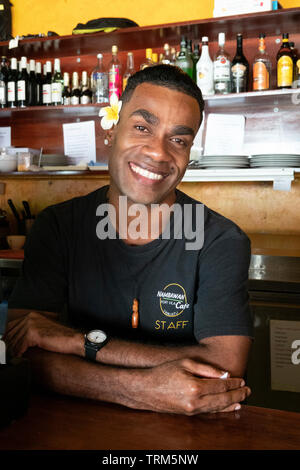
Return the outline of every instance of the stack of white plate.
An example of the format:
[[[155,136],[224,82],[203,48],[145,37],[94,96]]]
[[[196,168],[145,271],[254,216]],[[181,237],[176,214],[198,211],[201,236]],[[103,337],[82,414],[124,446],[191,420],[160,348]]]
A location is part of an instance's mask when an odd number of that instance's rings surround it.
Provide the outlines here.
[[[294,154],[262,154],[260,155],[252,155],[250,159],[250,166],[254,168],[265,167],[291,167],[293,168],[300,167],[300,155]]]
[[[245,168],[249,167],[249,160],[248,156],[232,155],[216,155],[218,156],[210,155],[206,155],[199,158],[198,168],[224,168],[222,169],[229,168]]]

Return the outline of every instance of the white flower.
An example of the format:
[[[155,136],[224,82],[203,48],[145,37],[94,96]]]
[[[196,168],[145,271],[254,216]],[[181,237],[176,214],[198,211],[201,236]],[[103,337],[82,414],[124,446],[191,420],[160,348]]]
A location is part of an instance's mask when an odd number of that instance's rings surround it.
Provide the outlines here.
[[[110,106],[105,107],[100,110],[99,115],[102,119],[101,120],[101,126],[104,130],[108,130],[118,123],[119,119],[119,115],[122,105],[122,101],[119,101],[117,95],[113,93],[111,96],[110,101]]]

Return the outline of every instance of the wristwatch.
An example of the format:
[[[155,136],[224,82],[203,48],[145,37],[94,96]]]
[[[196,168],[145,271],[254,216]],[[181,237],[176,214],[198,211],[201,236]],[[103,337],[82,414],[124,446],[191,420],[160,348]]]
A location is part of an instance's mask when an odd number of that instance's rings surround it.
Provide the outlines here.
[[[92,330],[86,334],[85,337],[85,358],[91,361],[96,361],[96,355],[99,350],[108,342],[108,336],[104,331],[100,330]]]

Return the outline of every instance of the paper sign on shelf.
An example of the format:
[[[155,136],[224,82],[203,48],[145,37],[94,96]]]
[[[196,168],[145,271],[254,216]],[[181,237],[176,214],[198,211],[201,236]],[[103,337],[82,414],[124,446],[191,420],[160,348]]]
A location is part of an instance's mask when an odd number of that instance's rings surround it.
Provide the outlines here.
[[[84,122],[63,124],[64,146],[64,152],[70,159],[70,163],[74,165],[81,163],[88,163],[91,161],[96,162],[96,151],[95,128],[95,121],[86,121]]]
[[[11,127],[0,127],[0,148],[3,147],[10,147],[11,145]]]
[[[208,114],[205,144],[205,155],[243,155],[245,124],[245,119],[244,115],[216,114]]]

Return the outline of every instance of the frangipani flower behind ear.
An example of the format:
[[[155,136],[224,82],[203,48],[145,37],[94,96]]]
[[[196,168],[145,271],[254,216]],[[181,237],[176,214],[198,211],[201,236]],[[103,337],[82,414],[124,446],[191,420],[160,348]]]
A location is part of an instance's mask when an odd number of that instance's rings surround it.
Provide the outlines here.
[[[102,119],[101,120],[101,126],[104,130],[108,130],[118,123],[119,119],[119,115],[122,105],[122,101],[119,101],[117,96],[116,94],[112,94],[110,100],[110,106],[105,107],[100,110],[99,115]]]

